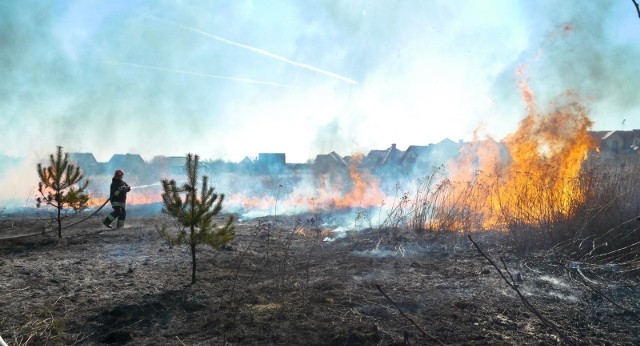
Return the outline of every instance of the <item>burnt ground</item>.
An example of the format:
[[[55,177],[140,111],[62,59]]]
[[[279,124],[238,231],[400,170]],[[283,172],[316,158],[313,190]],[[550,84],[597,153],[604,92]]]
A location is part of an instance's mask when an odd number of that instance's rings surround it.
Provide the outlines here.
[[[102,231],[99,216],[64,231],[62,240],[51,234],[0,242],[0,334],[9,345],[437,345],[547,345],[573,343],[583,345],[640,345],[640,289],[638,271],[619,266],[594,266],[564,261],[560,255],[549,253],[519,255],[510,250],[508,234],[472,234],[484,252],[502,266],[501,256],[520,290],[532,307],[558,329],[545,325],[522,301],[464,235],[445,232],[432,233],[380,230],[354,232],[329,243],[315,220],[292,216],[237,222],[237,238],[222,251],[199,246],[197,283],[190,286],[191,260],[186,246],[171,247],[160,237],[155,227],[174,224],[163,216],[131,218],[124,229]],[[10,220],[5,217],[0,223],[3,234],[41,230],[43,220]],[[306,224],[304,234],[296,229],[299,224]]]

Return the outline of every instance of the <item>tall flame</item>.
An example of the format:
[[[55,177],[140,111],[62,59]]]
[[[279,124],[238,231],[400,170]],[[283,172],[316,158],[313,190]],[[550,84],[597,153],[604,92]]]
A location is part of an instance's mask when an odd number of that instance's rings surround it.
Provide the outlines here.
[[[540,225],[572,217],[577,207],[583,205],[586,198],[579,181],[583,163],[586,159],[589,151],[596,149],[596,144],[588,132],[592,125],[587,109],[577,101],[575,95],[569,93],[565,95],[569,101],[557,106],[548,114],[537,114],[533,95],[526,82],[519,82],[523,98],[527,105],[528,114],[520,123],[519,128],[500,143],[505,150],[506,156],[501,153],[500,145],[492,140],[481,141],[476,138],[471,145],[466,147],[459,160],[451,164],[452,180],[459,182],[455,186],[453,195],[458,196],[468,191],[470,185],[462,183],[473,181],[476,187],[481,185],[484,192],[480,204],[476,195],[472,198],[462,199],[462,207],[472,210],[482,218],[481,223],[482,228],[499,228],[513,224]]]

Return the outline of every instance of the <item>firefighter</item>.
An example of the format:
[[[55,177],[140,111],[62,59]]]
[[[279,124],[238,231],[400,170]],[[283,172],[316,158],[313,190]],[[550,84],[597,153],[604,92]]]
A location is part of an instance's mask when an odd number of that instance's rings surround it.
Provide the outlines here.
[[[112,207],[115,210],[104,219],[103,223],[107,228],[112,228],[111,223],[117,219],[116,227],[120,228],[124,227],[126,216],[126,212],[125,208],[126,204],[126,194],[132,189],[127,183],[123,181],[124,172],[119,169],[115,171],[110,188],[110,199]]]

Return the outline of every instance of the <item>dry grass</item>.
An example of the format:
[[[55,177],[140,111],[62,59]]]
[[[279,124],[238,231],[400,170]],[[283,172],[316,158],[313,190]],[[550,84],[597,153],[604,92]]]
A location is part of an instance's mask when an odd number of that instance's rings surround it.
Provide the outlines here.
[[[25,310],[30,312],[25,314],[23,320],[19,323],[3,329],[9,329],[13,331],[13,335],[7,337],[10,344],[23,346],[30,345],[40,345],[57,344],[64,340],[70,340],[70,334],[68,331],[68,326],[67,309],[61,301],[62,295],[51,304],[39,306],[25,306]],[[0,320],[0,324],[5,324],[9,322],[5,318]],[[14,292],[7,292],[4,297],[9,296]]]
[[[559,249],[575,260],[603,263],[618,263],[637,264],[640,257],[640,223],[637,219],[640,215],[640,180],[637,175],[640,170],[640,158],[632,157],[614,161],[606,161],[594,156],[585,163],[580,176],[571,178],[559,178],[558,167],[548,164],[536,172],[518,172],[510,178],[521,182],[508,192],[501,188],[504,178],[498,169],[490,173],[478,172],[468,181],[453,181],[448,179],[442,167],[433,170],[428,176],[418,179],[414,190],[401,193],[398,186],[394,201],[386,210],[385,217],[379,217],[377,228],[398,229],[402,228],[420,231],[453,231],[463,233],[491,230],[506,231],[510,233],[515,248],[522,253],[544,249]],[[366,218],[371,226],[371,218]]]

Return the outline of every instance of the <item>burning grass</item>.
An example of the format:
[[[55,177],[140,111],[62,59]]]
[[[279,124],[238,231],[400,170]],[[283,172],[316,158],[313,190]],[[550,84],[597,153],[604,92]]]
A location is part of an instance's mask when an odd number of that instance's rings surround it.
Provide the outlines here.
[[[541,115],[536,112],[531,92],[523,87],[523,94],[528,102],[529,115],[522,121],[518,130],[500,142],[491,139],[475,140],[462,148],[460,156],[445,167],[437,167],[409,188],[397,183],[395,197],[385,197],[378,210],[361,208],[355,217],[371,228],[411,229],[419,231],[450,231],[464,233],[480,231],[508,231],[517,249],[522,252],[554,248],[560,249],[574,259],[602,263],[629,263],[637,266],[640,253],[640,226],[637,219],[640,214],[640,181],[635,177],[640,168],[640,157],[620,157],[612,158],[600,155],[597,144],[588,132],[592,124],[588,116],[588,111],[570,94],[549,113]]]
[[[493,230],[510,232],[518,249],[522,251],[544,248],[558,247],[576,258],[609,262],[636,261],[640,252],[640,227],[636,219],[640,213],[640,183],[635,174],[640,167],[640,157],[608,159],[600,156],[593,140],[587,131],[591,125],[584,108],[575,102],[571,102],[544,116],[530,115],[522,121],[520,129],[501,143],[492,140],[476,141],[465,147],[460,159],[451,163],[447,169],[439,168],[423,179],[419,179],[414,194],[405,193],[399,208],[406,207],[406,211],[389,213],[390,216],[406,215],[408,227],[419,230],[449,230],[463,233],[476,231]]]
[[[582,105],[576,95],[568,93],[553,105],[550,111],[542,112],[537,109],[532,92],[523,81],[520,86],[528,113],[517,130],[501,141],[475,135],[475,140],[463,146],[458,156],[445,165],[434,168],[423,167],[423,177],[386,175],[364,164],[363,155],[353,154],[348,161],[348,166],[320,172],[297,172],[291,176],[277,174],[217,175],[215,185],[227,195],[225,211],[245,215],[244,219],[287,214],[322,214],[330,221],[323,225],[327,232],[338,227],[349,230],[374,229],[468,232],[487,231],[508,232],[519,251],[526,251],[556,247],[578,260],[592,260],[601,263],[635,261],[640,251],[637,217],[640,213],[640,184],[635,176],[640,164],[640,157],[607,158],[599,154],[596,142],[589,132],[592,125],[587,108]],[[159,203],[160,193],[157,185],[152,184],[134,187],[129,203],[134,204]],[[387,179],[398,179],[394,191],[388,191],[391,182]],[[301,228],[298,233],[307,234]]]

